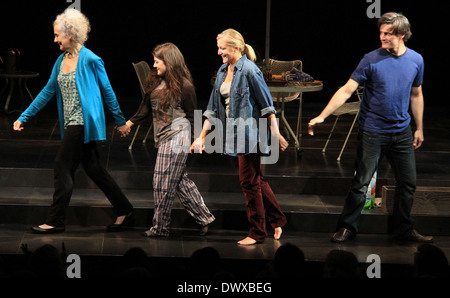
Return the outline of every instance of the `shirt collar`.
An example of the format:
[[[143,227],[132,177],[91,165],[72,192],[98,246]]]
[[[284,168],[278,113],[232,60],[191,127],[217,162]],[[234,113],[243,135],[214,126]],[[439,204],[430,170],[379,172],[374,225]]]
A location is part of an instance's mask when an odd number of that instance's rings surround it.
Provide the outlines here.
[[[240,71],[241,70],[242,70],[245,60],[247,60],[247,57],[245,53],[239,60],[236,65],[235,68]],[[227,62],[227,67],[223,67],[222,70],[222,71],[226,71],[229,64]]]
[[[240,59],[236,65],[236,68],[239,70],[241,70],[244,64],[245,60],[247,60],[247,57],[245,53]]]

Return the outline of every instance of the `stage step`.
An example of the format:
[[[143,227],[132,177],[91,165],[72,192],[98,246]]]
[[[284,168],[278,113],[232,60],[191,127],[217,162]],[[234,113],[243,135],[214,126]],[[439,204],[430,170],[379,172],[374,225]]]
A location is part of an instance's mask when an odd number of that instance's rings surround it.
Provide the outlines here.
[[[351,183],[352,177],[305,172],[304,175],[290,175],[272,174],[269,171],[265,176],[269,182],[274,193],[298,195],[308,194],[338,196],[346,196]],[[32,187],[53,188],[53,170],[44,168],[0,168],[0,187]],[[237,168],[236,169],[213,173],[208,171],[202,172],[194,170],[189,170],[189,177],[194,181],[201,192],[224,192],[241,193]],[[153,171],[144,171],[110,170],[109,172],[122,189],[148,190],[152,190]],[[75,188],[89,189],[98,187],[86,176],[83,170],[78,170],[75,175]],[[418,179],[416,184],[437,187],[445,187],[449,181],[434,179]],[[377,196],[381,197],[383,187],[391,185],[395,182],[393,178],[389,178],[377,177]]]
[[[413,207],[412,205],[411,215],[425,215],[446,216],[450,216],[450,187],[438,187],[420,186],[416,188]],[[390,185],[382,187],[382,207],[387,213],[392,214],[394,202],[395,186]]]
[[[343,205],[344,197],[340,196],[300,194],[276,194],[279,203],[288,220],[288,224],[283,228],[287,231],[314,232],[333,233]],[[0,192],[0,224],[15,224],[35,225],[43,222],[52,200],[53,188],[35,187],[1,187]],[[105,226],[111,224],[116,216],[108,201],[100,190],[93,188],[76,188],[68,210],[67,225],[90,226]],[[241,192],[202,192],[205,203],[217,219],[211,226],[212,229],[243,229],[248,228],[245,206],[245,198]],[[125,193],[135,208],[136,218],[136,226],[144,228],[151,226],[153,215],[153,194],[151,190],[141,189],[124,189]],[[375,208],[368,210],[363,210],[360,222],[360,232],[378,234],[391,233],[390,224],[390,217],[385,208]],[[418,230],[422,233],[437,235],[450,235],[450,216],[427,214],[418,214],[414,216]],[[171,227],[193,228],[197,225],[184,209],[176,197],[174,204],[171,219]]]
[[[272,175],[269,173],[265,175],[275,193],[284,194],[308,194],[331,195],[345,195],[348,190],[351,179],[342,177],[335,177],[315,175],[294,176],[280,175]],[[53,169],[31,168],[0,168],[0,187],[40,187],[49,188],[53,187]],[[241,192],[237,167],[234,171],[224,171],[217,173],[189,171],[189,176],[196,184],[198,188],[201,192]],[[145,190],[152,189],[153,171],[130,171],[110,170],[109,172],[122,189],[128,189]],[[75,188],[98,188],[86,175],[83,170],[77,170],[75,177]],[[376,183],[382,184],[381,180]]]

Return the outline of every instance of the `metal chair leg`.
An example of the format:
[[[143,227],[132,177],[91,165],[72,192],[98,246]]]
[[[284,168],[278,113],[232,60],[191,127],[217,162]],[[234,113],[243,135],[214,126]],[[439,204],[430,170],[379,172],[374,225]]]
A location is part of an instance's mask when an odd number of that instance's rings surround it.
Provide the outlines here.
[[[335,128],[339,118],[339,116],[337,116],[333,125],[332,130],[331,130],[327,140],[323,149],[322,150],[323,153],[327,152],[326,151],[327,146],[330,140]]]
[[[138,125],[136,129],[135,133],[129,147],[127,148],[130,150],[132,150],[132,147],[136,138],[137,135],[140,128],[140,125]]]
[[[153,124],[151,124],[142,142],[144,145],[146,142],[147,138],[149,134],[152,129]]]
[[[358,117],[358,112],[355,116],[353,121],[346,138],[342,148],[338,157],[337,160],[340,161],[341,157],[342,154],[346,146],[348,140],[350,136],[356,121]]]

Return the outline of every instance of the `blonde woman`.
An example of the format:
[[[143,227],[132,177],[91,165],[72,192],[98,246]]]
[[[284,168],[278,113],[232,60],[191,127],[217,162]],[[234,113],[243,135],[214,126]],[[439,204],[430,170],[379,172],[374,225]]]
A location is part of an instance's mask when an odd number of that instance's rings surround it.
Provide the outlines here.
[[[191,146],[192,152],[205,150],[204,140],[211,127],[216,121],[220,121],[225,127],[229,119],[241,119],[246,123],[253,119],[258,123],[259,118],[266,117],[270,126],[270,134],[278,139],[281,150],[285,150],[288,144],[279,132],[275,116],[276,111],[268,88],[259,69],[254,62],[256,57],[252,47],[245,43],[244,39],[240,33],[233,29],[227,29],[217,36],[218,55],[222,57],[223,65],[219,68],[214,86],[204,115],[206,118],[201,135]],[[286,224],[286,219],[268,183],[262,173],[261,166],[261,155],[269,153],[268,139],[257,135],[263,128],[250,127],[237,127],[238,133],[226,133],[226,139],[224,143],[226,153],[232,156],[238,156],[239,162],[239,172],[240,184],[247,202],[247,214],[251,227],[248,236],[237,243],[241,245],[251,245],[263,242],[267,236],[266,225],[266,216],[274,231],[274,239],[280,239],[282,231],[282,227]],[[240,140],[241,132],[245,133],[245,140]],[[253,140],[258,140],[259,144],[257,145]],[[236,149],[230,151],[230,147]],[[254,149],[258,146],[259,150]]]
[[[47,84],[32,103],[20,116],[12,128],[17,131],[24,130],[24,124],[41,110],[52,98],[56,96],[62,142],[57,155],[54,168],[55,186],[53,201],[47,218],[44,224],[31,228],[34,232],[44,234],[61,232],[65,231],[66,211],[71,198],[74,181],[74,173],[81,162],[86,173],[105,194],[113,206],[118,216],[114,224],[108,226],[108,231],[118,231],[122,226],[132,224],[133,218],[133,207],[117,184],[101,164],[96,146],[96,141],[106,140],[105,118],[103,103],[108,107],[122,136],[126,136],[130,132],[106,73],[102,59],[84,46],[90,30],[90,24],[86,16],[77,10],[68,8],[54,20],[54,41],[63,52],[57,59]]]
[[[143,236],[150,237],[168,236],[170,232],[170,217],[174,198],[176,193],[186,210],[200,226],[200,235],[204,236],[208,231],[208,225],[216,219],[206,206],[194,182],[188,176],[186,169],[186,163],[191,143],[191,133],[190,128],[194,127],[193,123],[195,110],[197,102],[193,81],[182,54],[176,45],[172,43],[165,43],[155,47],[153,53],[155,71],[150,74],[146,83],[146,96],[135,115],[126,123],[130,127],[141,122],[151,115],[153,119],[155,145],[158,149],[153,180],[154,198],[155,202],[153,224],[149,230],[143,232]]]

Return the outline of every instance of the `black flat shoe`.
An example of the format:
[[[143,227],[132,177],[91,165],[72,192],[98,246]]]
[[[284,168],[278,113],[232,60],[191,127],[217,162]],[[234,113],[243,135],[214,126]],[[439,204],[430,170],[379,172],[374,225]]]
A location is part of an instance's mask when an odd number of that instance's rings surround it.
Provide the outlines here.
[[[56,227],[45,229],[38,226],[34,227],[31,228],[31,229],[34,233],[43,234],[47,234],[60,233],[65,231],[65,227]]]
[[[121,230],[122,227],[131,227],[134,225],[135,217],[135,216],[132,210],[129,214],[127,214],[121,224],[114,224],[107,226],[107,231],[110,232],[116,232],[120,230]]]

